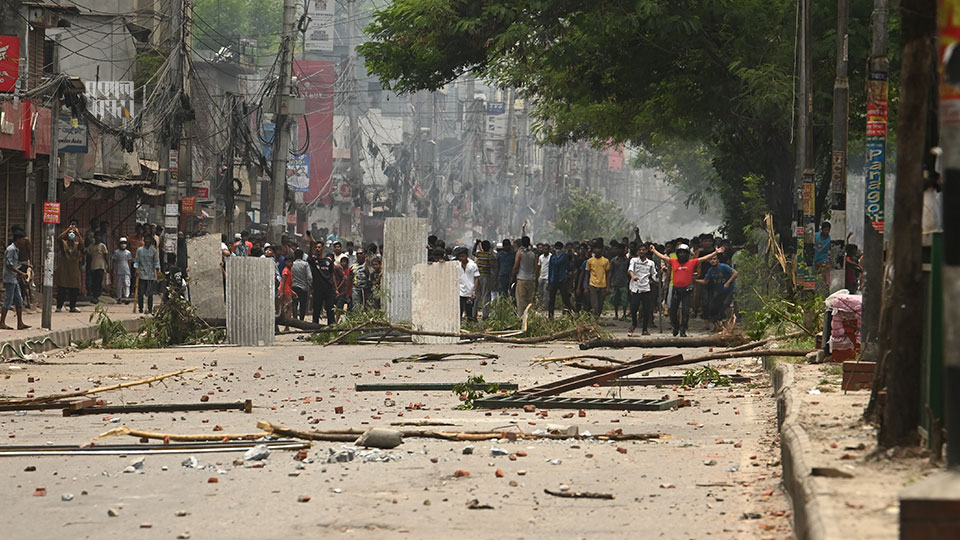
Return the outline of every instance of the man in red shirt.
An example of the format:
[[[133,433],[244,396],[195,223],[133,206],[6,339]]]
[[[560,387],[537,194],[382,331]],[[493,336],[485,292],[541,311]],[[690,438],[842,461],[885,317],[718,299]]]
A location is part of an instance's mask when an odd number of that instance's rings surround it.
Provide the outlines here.
[[[699,262],[707,262],[723,252],[724,248],[720,247],[708,255],[698,258],[690,258],[690,247],[686,244],[680,244],[676,250],[677,259],[673,259],[659,252],[651,245],[650,250],[654,255],[672,267],[672,271],[674,291],[670,304],[670,317],[674,336],[686,337],[686,332],[688,327],[689,311],[693,288],[693,274]]]

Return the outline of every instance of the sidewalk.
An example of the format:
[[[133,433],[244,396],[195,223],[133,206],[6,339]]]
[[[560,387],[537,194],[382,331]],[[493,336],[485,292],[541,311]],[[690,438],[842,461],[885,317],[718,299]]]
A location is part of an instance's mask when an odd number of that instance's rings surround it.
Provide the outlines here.
[[[69,345],[71,341],[92,339],[96,337],[95,323],[90,320],[96,306],[89,302],[78,302],[79,313],[71,313],[66,308],[60,313],[52,312],[51,331],[41,327],[41,309],[37,306],[23,314],[24,323],[32,327],[25,330],[0,330],[0,361],[7,361],[19,359],[18,351],[25,354],[32,352],[40,352]],[[133,304],[116,304],[114,299],[104,296],[100,303],[112,320],[123,322],[129,331],[137,328],[143,315],[133,313]],[[7,325],[15,327],[17,322],[15,311],[11,309],[7,316]]]
[[[836,539],[897,539],[899,531],[899,494],[903,488],[939,470],[928,457],[912,455],[885,455],[872,459],[867,459],[876,448],[876,428],[862,422],[861,417],[870,395],[868,390],[842,392],[840,385],[840,364],[789,364],[780,360],[774,371],[774,386],[777,396],[783,455],[784,484],[791,497],[796,520],[795,529],[798,538]]]

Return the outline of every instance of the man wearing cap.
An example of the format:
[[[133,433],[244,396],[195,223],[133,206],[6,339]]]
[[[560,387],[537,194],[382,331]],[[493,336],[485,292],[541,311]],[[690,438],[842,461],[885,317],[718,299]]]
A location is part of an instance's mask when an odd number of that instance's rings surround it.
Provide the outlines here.
[[[128,303],[130,295],[131,276],[130,263],[132,259],[131,253],[127,248],[128,242],[126,237],[119,238],[119,247],[113,252],[110,262],[114,276],[115,292],[118,305],[122,302]]]
[[[690,247],[684,243],[680,243],[676,249],[676,259],[671,258],[659,252],[655,247],[651,246],[651,252],[657,257],[672,267],[673,286],[674,290],[670,303],[670,317],[674,336],[686,337],[687,333],[690,305],[693,287],[693,274],[699,261],[707,262],[723,252],[723,246],[703,257],[690,259]]]
[[[20,230],[13,230],[13,242],[6,248],[4,257],[3,280],[5,295],[4,303],[0,315],[0,329],[13,329],[6,325],[6,316],[11,306],[16,307],[18,326],[20,330],[30,328],[22,321],[23,301],[19,285],[19,277],[27,278],[27,274],[19,269],[20,263],[20,249],[26,246],[27,241],[25,233]]]

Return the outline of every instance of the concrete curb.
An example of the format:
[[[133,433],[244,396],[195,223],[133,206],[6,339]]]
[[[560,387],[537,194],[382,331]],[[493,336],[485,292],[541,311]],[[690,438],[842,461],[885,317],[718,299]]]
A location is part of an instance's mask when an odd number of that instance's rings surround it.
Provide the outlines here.
[[[811,468],[805,457],[813,454],[809,438],[799,422],[798,408],[801,404],[801,398],[794,384],[794,365],[780,361],[775,367],[772,373],[774,392],[777,402],[777,418],[781,441],[782,480],[793,507],[793,521],[794,531],[798,540],[824,540],[828,537],[819,504],[816,499],[815,478],[810,476]]]
[[[99,339],[96,326],[92,324],[85,326],[51,332],[26,338],[0,341],[0,362],[5,361],[14,362],[22,360],[15,351],[22,351],[26,354],[43,352],[68,346],[75,341]],[[128,332],[138,331],[144,321],[143,317],[135,319],[128,319],[120,321]]]

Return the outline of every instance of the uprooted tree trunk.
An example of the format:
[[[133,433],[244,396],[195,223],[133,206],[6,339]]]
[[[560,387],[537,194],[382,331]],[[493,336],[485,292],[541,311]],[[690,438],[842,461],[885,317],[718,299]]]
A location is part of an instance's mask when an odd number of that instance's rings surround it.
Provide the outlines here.
[[[595,339],[581,343],[580,350],[586,350],[599,347],[622,348],[632,347],[649,348],[672,347],[727,347],[741,345],[749,343],[749,339],[740,335],[731,335],[717,334],[701,337],[645,338]]]

